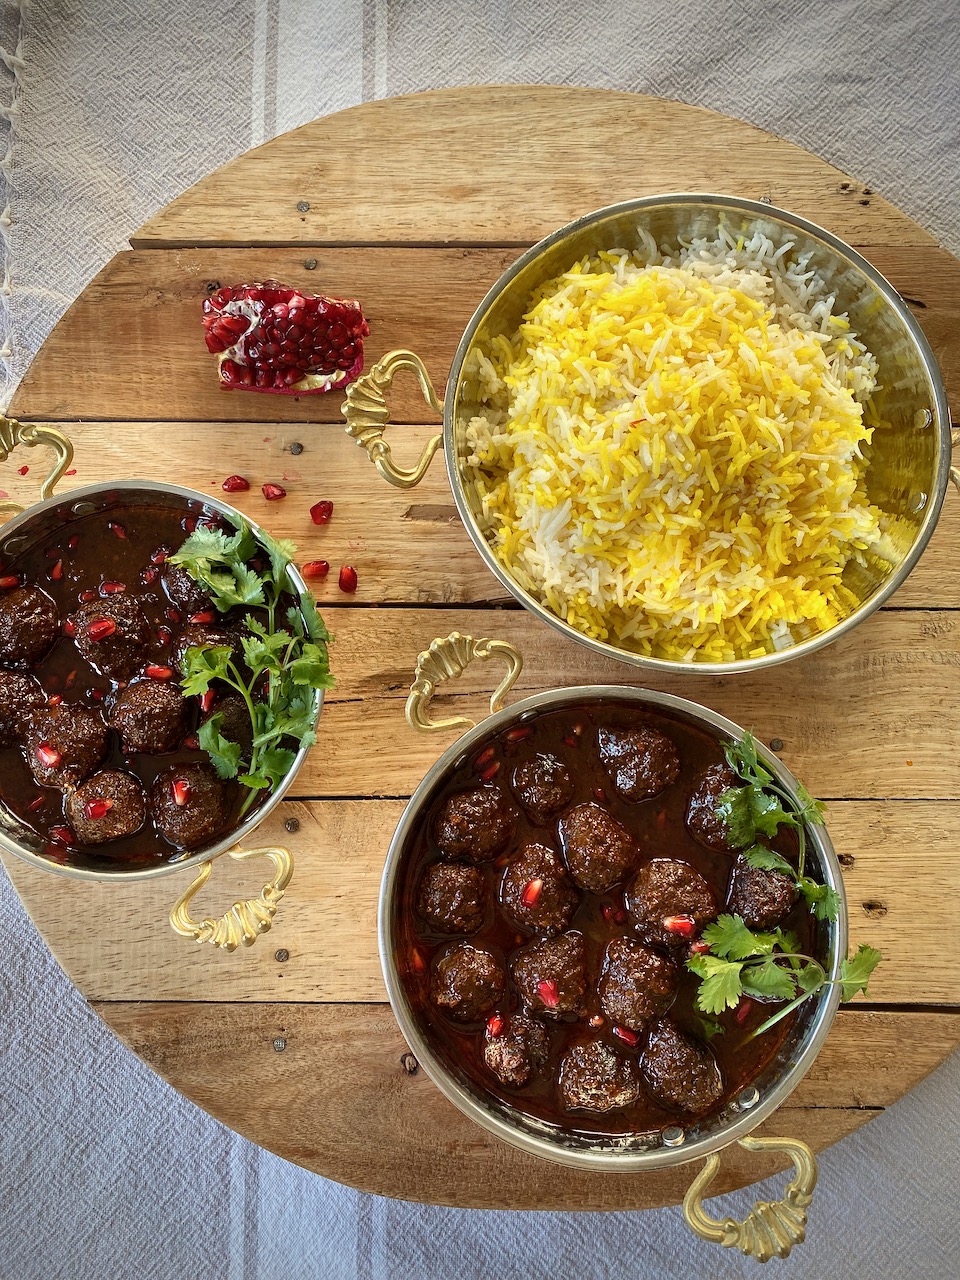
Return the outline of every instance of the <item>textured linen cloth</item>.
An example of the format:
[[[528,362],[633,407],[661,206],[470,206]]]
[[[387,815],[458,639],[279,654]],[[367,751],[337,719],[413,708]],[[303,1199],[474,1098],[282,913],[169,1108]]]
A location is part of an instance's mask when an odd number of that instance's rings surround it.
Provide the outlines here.
[[[333,0],[39,0],[0,6],[0,231],[4,253],[0,306],[0,363],[8,395],[60,314],[147,217],[207,172],[270,136],[366,99],[473,82],[553,82],[640,91],[703,105],[749,121],[810,149],[881,192],[960,254],[960,10],[941,0],[876,3],[685,0],[626,2]],[[0,1280],[165,1280],[195,1275],[226,1280],[477,1280],[735,1277],[756,1273],[756,1264],[702,1244],[688,1233],[677,1210],[607,1214],[479,1212],[417,1206],[364,1195],[301,1170],[244,1141],[181,1098],[111,1036],[53,961],[4,876],[0,879]],[[954,1058],[866,1129],[823,1154],[808,1240],[775,1274],[812,1280],[909,1280],[960,1273],[957,1217],[960,1059]],[[756,1197],[777,1198],[782,1178],[725,1200],[722,1212],[743,1213]]]

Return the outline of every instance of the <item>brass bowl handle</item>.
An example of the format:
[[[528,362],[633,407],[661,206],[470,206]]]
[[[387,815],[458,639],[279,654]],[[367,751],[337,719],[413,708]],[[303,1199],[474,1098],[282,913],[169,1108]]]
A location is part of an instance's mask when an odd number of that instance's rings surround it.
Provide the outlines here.
[[[960,447],[960,427],[951,426],[951,454]],[[951,466],[949,470],[949,476],[960,493],[960,467],[956,466]]]
[[[719,1169],[720,1154],[711,1155],[687,1191],[683,1203],[683,1215],[689,1227],[701,1238],[724,1247],[736,1247],[746,1255],[764,1263],[774,1256],[786,1258],[793,1248],[804,1241],[808,1207],[817,1181],[817,1161],[811,1148],[797,1139],[744,1137],[738,1143],[748,1151],[778,1151],[787,1153],[793,1162],[796,1172],[782,1199],[776,1202],[758,1202],[743,1223],[730,1218],[719,1220],[710,1217],[703,1208],[702,1198]]]
[[[426,651],[419,653],[414,680],[404,709],[410,727],[423,732],[444,731],[454,729],[465,730],[474,727],[476,722],[466,717],[453,717],[441,720],[428,720],[426,712],[437,685],[446,680],[458,678],[474,659],[486,660],[495,656],[501,656],[507,663],[507,673],[490,697],[490,710],[493,714],[502,708],[504,699],[522,670],[523,660],[518,650],[507,641],[479,639],[453,632],[448,637],[435,639]]]
[[[170,915],[171,926],[180,935],[201,942],[208,941],[230,953],[240,945],[249,946],[271,928],[278,905],[293,874],[293,857],[287,849],[279,847],[248,849],[230,849],[228,855],[240,862],[262,856],[268,856],[274,864],[274,877],[265,884],[258,897],[235,903],[220,919],[206,918],[198,922],[190,918],[188,905],[210,877],[213,860],[203,863],[195,879],[175,905]]]
[[[396,487],[406,489],[414,487],[421,481],[442,441],[442,434],[435,435],[428,443],[418,463],[407,471],[393,462],[390,446],[383,438],[384,430],[391,418],[385,395],[400,369],[411,368],[417,375],[424,399],[436,413],[442,415],[442,410],[424,362],[412,351],[399,349],[387,353],[368,371],[348,386],[345,400],[341,410],[346,420],[345,430],[368,454],[381,476]]]
[[[73,445],[65,435],[55,428],[41,424],[25,423],[0,415],[0,463],[4,462],[18,445],[33,447],[42,443],[51,445],[56,453],[54,465],[40,487],[40,496],[43,501],[52,496],[54,489],[73,459]],[[0,502],[0,513],[9,516],[17,515],[24,509],[21,505],[11,501]]]

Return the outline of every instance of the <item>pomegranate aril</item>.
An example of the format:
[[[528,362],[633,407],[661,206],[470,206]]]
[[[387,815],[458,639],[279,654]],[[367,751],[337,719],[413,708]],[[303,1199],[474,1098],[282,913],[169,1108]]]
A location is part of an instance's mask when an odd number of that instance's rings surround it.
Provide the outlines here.
[[[301,568],[301,573],[305,580],[312,580],[323,579],[328,576],[330,567],[329,562],[322,560],[306,562]]]
[[[200,702],[201,708],[204,713],[209,713],[213,706],[216,695],[214,690],[208,688],[200,697]]]
[[[189,617],[190,624],[208,624],[214,621],[215,615],[212,610],[207,609],[197,612]]]
[[[105,696],[105,691],[98,688],[92,688],[87,691],[89,698],[95,702],[99,702],[103,700]]]
[[[77,672],[75,668],[68,673],[64,680],[64,687],[69,689],[73,687],[77,677]]]
[[[61,580],[63,576],[63,563],[62,559],[58,559],[52,567],[49,574],[50,580],[55,581]]]
[[[622,908],[617,908],[613,914],[613,922],[619,925],[626,923],[627,917],[626,911]]]
[[[591,1028],[598,1029],[605,1025],[605,1018],[600,1014],[594,1014],[587,1019],[588,1024]]]
[[[159,579],[160,571],[156,566],[150,566],[142,572],[141,578],[145,585],[151,585]]]
[[[564,744],[570,747],[575,747],[579,745],[579,739],[572,735],[568,735],[563,738]]]
[[[151,679],[162,681],[168,681],[173,677],[174,673],[171,667],[152,664],[145,667],[145,675]]]
[[[351,594],[357,590],[358,582],[357,570],[351,566],[345,565],[340,569],[338,583],[340,590],[346,593]]]
[[[111,618],[96,619],[87,625],[86,634],[89,639],[95,641],[99,641],[115,634],[117,627],[115,620]]]
[[[113,534],[118,538],[122,540],[127,538],[127,533],[124,525],[115,521],[108,522],[108,527]]]
[[[534,907],[539,900],[543,889],[543,880],[540,878],[535,878],[528,882],[521,894],[521,903],[526,907],[530,908]]]
[[[150,559],[153,564],[158,565],[165,563],[169,554],[168,548],[162,547],[157,549],[151,554]]]
[[[665,810],[660,810],[656,816],[656,826],[661,829],[665,828],[667,820],[667,815]]]
[[[173,607],[168,607],[163,614],[170,622],[179,623],[181,620],[182,616],[179,610]]]
[[[45,797],[41,794],[36,797],[27,807],[29,812],[36,812],[43,808],[45,804]]]
[[[595,798],[601,802],[606,802],[607,796],[604,789],[600,787],[596,787],[593,792]]]
[[[35,750],[35,755],[38,761],[46,768],[55,768],[61,763],[62,757],[62,752],[52,745],[46,742],[40,742]]]
[[[182,745],[184,749],[195,751],[201,749],[197,735],[190,735],[184,739]]]
[[[486,1025],[487,1034],[492,1038],[498,1037],[503,1032],[505,1025],[505,1021],[502,1016],[495,1014],[488,1019]]]
[[[676,915],[663,918],[662,923],[664,930],[684,938],[692,938],[696,932],[697,927],[695,919],[689,915]]]
[[[50,828],[49,833],[50,839],[57,844],[64,845],[70,845],[74,839],[74,833],[68,826],[59,825]]]
[[[610,904],[604,904],[602,908],[602,913],[603,919],[609,922],[613,919],[616,910],[614,906]]]
[[[612,1034],[630,1047],[635,1047],[639,1042],[640,1037],[637,1033],[625,1027],[619,1026],[615,1026],[611,1028]]]
[[[749,1017],[754,1005],[754,1001],[744,996],[739,1003],[734,1016],[736,1023],[741,1026],[746,1022]]]
[[[100,584],[100,594],[106,596],[122,593],[126,591],[126,583],[115,581],[107,581]]]
[[[310,514],[313,524],[320,526],[329,523],[333,512],[333,502],[328,500],[320,500],[310,508]]]
[[[9,590],[19,585],[19,575],[2,575],[0,578],[0,590]]]
[[[63,631],[66,636],[71,637],[75,636],[76,632],[76,626],[72,619],[68,618],[64,620],[63,627]]]
[[[417,972],[424,972],[426,969],[426,962],[421,952],[416,948],[412,948],[410,955],[411,967]]]
[[[537,984],[536,990],[539,997],[544,1006],[548,1008],[556,1008],[559,1004],[559,995],[556,983],[552,980],[543,980]]]
[[[113,807],[113,801],[108,798],[91,798],[84,803],[84,816],[89,820],[96,821],[101,819],[107,815]]]
[[[157,627],[156,636],[157,640],[161,647],[166,647],[171,643],[172,637],[172,633],[170,629],[163,626]]]
[[[531,736],[533,730],[528,726],[517,726],[506,732],[505,737],[507,741],[512,743],[521,741]]]
[[[47,706],[54,707],[60,705],[63,700],[62,695],[58,694],[52,694],[47,699]]]
[[[192,788],[189,782],[185,779],[177,779],[170,783],[171,794],[175,804],[179,807],[185,806],[191,797],[192,792]]]
[[[67,545],[70,550],[76,549],[79,541],[79,534],[74,534],[69,538]]]
[[[182,518],[180,522],[180,526],[186,533],[193,533],[198,525],[197,517],[192,515],[187,515]]]
[[[702,940],[698,940],[691,943],[689,948],[690,954],[710,954],[711,946],[712,945]]]
[[[97,598],[96,593],[89,589],[80,592],[78,597],[81,602],[87,603]]]
[[[496,752],[495,746],[491,744],[486,747],[476,758],[474,762],[474,768],[479,772],[484,768],[495,758]]]
[[[482,770],[479,777],[486,783],[492,780],[500,770],[501,765],[499,761],[495,761]]]
[[[265,499],[269,501],[274,501],[282,499],[286,496],[286,490],[280,485],[268,482],[262,485],[261,490]]]

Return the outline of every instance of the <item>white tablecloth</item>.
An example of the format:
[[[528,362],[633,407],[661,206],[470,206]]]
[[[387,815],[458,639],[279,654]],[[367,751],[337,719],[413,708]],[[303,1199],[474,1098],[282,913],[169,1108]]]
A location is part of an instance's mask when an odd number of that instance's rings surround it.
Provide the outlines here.
[[[641,91],[697,103],[747,120],[813,150],[885,195],[960,253],[960,22],[956,6],[941,0],[663,1],[472,0],[396,0],[38,0],[30,5],[5,2],[0,10],[0,180],[4,181],[0,356],[8,394],[62,311],[145,218],[209,170],[278,132],[369,98],[466,83],[551,81]],[[57,967],[4,878],[0,884],[0,1280],[172,1280],[194,1275],[231,1280],[442,1280],[742,1276],[756,1266],[691,1239],[676,1210],[602,1215],[458,1211],[403,1204],[361,1194],[302,1171],[247,1143],[186,1102],[112,1038]],[[960,1060],[953,1059],[872,1125],[823,1155],[808,1242],[777,1273],[814,1280],[904,1280],[960,1274],[957,1216]],[[736,1212],[748,1207],[753,1191],[730,1199]],[[761,1191],[776,1196],[778,1179]]]

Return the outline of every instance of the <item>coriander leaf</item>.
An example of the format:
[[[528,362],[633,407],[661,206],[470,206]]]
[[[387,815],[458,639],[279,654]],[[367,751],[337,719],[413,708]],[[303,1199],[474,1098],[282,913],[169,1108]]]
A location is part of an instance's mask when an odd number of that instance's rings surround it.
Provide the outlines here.
[[[716,807],[716,812],[722,822],[730,845],[737,848],[749,846],[755,842],[756,830],[753,808],[750,799],[750,787],[732,787],[722,793]]]
[[[813,907],[817,919],[835,921],[839,915],[840,903],[839,895],[830,886],[819,883],[806,876],[801,876],[796,878],[797,887],[808,905]]]
[[[795,870],[783,856],[759,844],[756,844],[744,851],[743,856],[749,865],[756,869],[777,871],[794,878]]]
[[[771,955],[758,964],[744,964],[742,974],[743,991],[746,995],[763,999],[790,1000],[796,995],[796,978],[793,970],[783,968],[777,962],[775,956]]]
[[[797,826],[799,820],[795,814],[783,808],[777,795],[754,786],[747,789],[752,810],[755,830],[769,837],[775,835],[780,825]]]
[[[800,944],[799,940],[795,934],[781,928],[776,929],[777,944],[782,952],[794,955],[800,951]]]
[[[313,688],[328,688],[330,679],[328,656],[315,643],[303,643],[301,656],[293,660],[288,667],[292,681],[298,685],[307,685]]]
[[[329,643],[332,639],[318,610],[315,599],[308,591],[300,595],[300,610],[291,609],[287,615],[296,614],[306,628],[306,632],[309,639],[315,642]]]
[[[758,760],[756,738],[747,730],[740,742],[727,743],[724,750],[727,761],[733,771],[747,782],[764,784],[773,780],[772,774]]]
[[[843,1001],[849,1001],[860,991],[867,995],[867,985],[870,977],[882,958],[880,951],[866,944],[861,944],[855,956],[851,959],[843,959],[840,968],[840,981]]]
[[[206,751],[215,770],[221,779],[235,778],[238,773],[242,752],[241,746],[229,740],[222,735],[221,731],[223,716],[221,712],[211,717],[200,726],[198,737],[201,748]]]
[[[713,1039],[715,1036],[724,1032],[724,1028],[720,1022],[715,1019],[704,1016],[697,1017],[701,1036],[708,1041]]]
[[[260,763],[261,769],[273,785],[279,784],[289,771],[293,764],[296,756],[295,752],[286,748],[273,747],[262,752]]]
[[[191,646],[186,650],[181,662],[182,673],[180,686],[184,696],[199,695],[205,693],[214,679],[223,679],[227,674],[232,652],[230,646]]]
[[[275,582],[282,588],[287,587],[287,569],[293,560],[296,553],[296,544],[289,540],[277,540],[261,528],[259,536],[260,543],[267,552],[271,563],[272,573]]]
[[[707,955],[694,955],[687,962],[687,967],[702,979],[696,995],[696,1006],[703,1013],[718,1014],[737,1005],[742,991],[741,976],[741,964]]]
[[[292,639],[287,631],[278,631],[266,636],[243,636],[242,647],[245,661],[252,671],[257,674],[266,671],[278,673],[282,670],[284,654]]]
[[[263,579],[253,570],[246,565],[242,563],[234,567],[234,574],[236,585],[235,593],[238,597],[237,604],[260,605],[265,603]]]
[[[797,796],[801,806],[800,818],[811,825],[824,825],[825,804],[813,797],[802,783],[798,783],[796,788]]]
[[[798,985],[802,991],[809,994],[819,990],[825,981],[825,973],[820,965],[807,963],[797,970],[796,977]]]
[[[240,774],[237,781],[252,790],[268,789],[272,784],[271,779],[263,775],[249,773]]]
[[[777,934],[756,934],[750,931],[739,915],[723,914],[705,927],[702,933],[702,940],[708,944],[716,956],[738,960],[742,960],[752,956],[771,952],[778,939]]]

